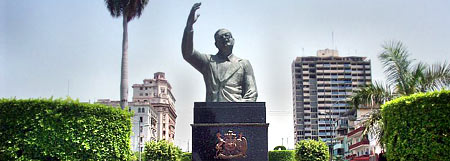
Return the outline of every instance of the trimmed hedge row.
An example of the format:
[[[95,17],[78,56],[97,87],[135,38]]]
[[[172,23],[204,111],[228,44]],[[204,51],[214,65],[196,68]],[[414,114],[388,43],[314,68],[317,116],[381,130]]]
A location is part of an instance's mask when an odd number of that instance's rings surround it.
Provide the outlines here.
[[[7,160],[130,160],[132,154],[130,150],[131,120],[130,121],[131,114],[123,110],[103,105],[81,103],[69,99],[65,100],[59,99],[55,100],[51,99],[29,99],[25,100],[7,99],[0,99],[0,158]]]
[[[450,90],[445,90],[443,91],[425,93],[420,93],[408,96],[398,98],[387,103],[382,106],[382,118],[384,133],[381,140],[386,147],[387,160],[429,160],[431,161],[450,160]]]
[[[269,161],[295,161],[295,151],[293,150],[276,150],[272,151],[269,151]]]

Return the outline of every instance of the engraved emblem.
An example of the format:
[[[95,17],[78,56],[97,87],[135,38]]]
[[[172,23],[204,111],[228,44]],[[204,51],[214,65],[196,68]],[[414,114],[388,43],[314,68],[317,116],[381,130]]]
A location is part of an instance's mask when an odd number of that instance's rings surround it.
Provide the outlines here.
[[[244,158],[248,155],[246,155],[247,147],[247,142],[246,138],[242,136],[241,132],[237,138],[236,134],[231,130],[229,130],[225,135],[224,137],[219,133],[216,134],[218,141],[216,145],[216,153],[215,158],[218,159],[223,159]]]

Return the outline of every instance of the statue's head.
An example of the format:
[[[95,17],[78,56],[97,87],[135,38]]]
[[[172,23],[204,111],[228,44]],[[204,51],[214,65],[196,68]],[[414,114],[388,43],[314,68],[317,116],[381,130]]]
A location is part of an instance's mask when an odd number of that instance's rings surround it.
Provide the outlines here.
[[[219,51],[224,52],[231,54],[232,48],[233,50],[234,43],[234,39],[230,31],[226,29],[219,29],[215,34],[214,36],[215,40],[215,44]],[[228,51],[230,52],[225,52]]]

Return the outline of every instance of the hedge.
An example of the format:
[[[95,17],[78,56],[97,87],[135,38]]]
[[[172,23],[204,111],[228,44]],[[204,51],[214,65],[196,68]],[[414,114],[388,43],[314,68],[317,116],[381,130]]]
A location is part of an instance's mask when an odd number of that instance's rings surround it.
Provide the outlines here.
[[[311,140],[307,139],[309,140],[302,140],[298,142],[297,142],[295,150],[295,157],[297,161],[328,161],[329,159],[329,152],[328,147],[325,142],[321,141]]]
[[[444,91],[440,91],[425,93],[419,93],[408,96],[398,98],[383,105],[381,110],[384,133],[381,139],[382,143],[386,146],[386,154],[388,160],[428,160],[433,161],[450,160],[450,91],[445,89]]]
[[[269,151],[269,161],[295,161],[295,151],[293,150],[276,150],[272,151]]]
[[[183,152],[183,155],[182,153],[180,161],[192,161],[192,153],[188,152]]]
[[[132,155],[130,148],[131,122],[130,121],[131,114],[123,110],[103,105],[82,103],[68,99],[64,100],[60,99],[55,100],[51,99],[29,99],[25,100],[9,99],[0,99],[0,158],[7,160],[129,160]]]

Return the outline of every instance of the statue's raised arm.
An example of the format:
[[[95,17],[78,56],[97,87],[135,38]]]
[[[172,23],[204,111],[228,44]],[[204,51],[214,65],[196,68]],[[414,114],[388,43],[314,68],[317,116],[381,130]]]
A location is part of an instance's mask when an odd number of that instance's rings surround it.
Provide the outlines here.
[[[182,52],[183,58],[199,71],[202,72],[201,70],[203,62],[202,57],[199,53],[194,50],[193,45],[193,25],[197,20],[199,16],[199,14],[195,14],[198,9],[200,8],[201,4],[202,3],[195,3],[192,7],[189,14],[183,36],[182,43]]]

